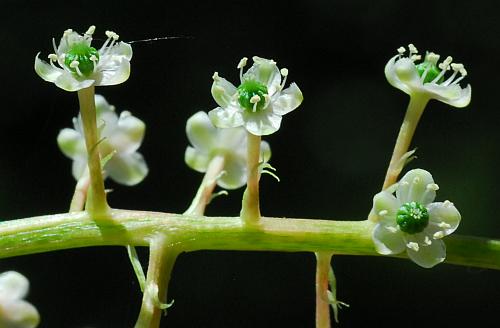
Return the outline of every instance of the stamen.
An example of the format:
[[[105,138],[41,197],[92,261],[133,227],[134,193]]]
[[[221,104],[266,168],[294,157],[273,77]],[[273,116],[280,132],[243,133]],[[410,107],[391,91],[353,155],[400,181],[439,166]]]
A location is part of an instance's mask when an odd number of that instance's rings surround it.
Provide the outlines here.
[[[433,237],[435,239],[440,239],[444,237],[444,232],[440,231],[439,231],[435,233],[434,232]]]
[[[240,69],[240,81],[242,84],[243,80],[243,69],[247,64],[248,59],[247,57],[243,57],[240,61],[237,66],[238,69]]]
[[[425,236],[424,243],[428,246],[430,246],[432,243],[431,239],[427,236]]]
[[[441,79],[444,75],[447,70],[449,70],[450,64],[451,64],[453,59],[452,58],[451,56],[448,56],[443,62],[438,65],[438,66],[441,70],[441,71],[431,82],[431,83],[435,83]]]
[[[406,246],[411,249],[417,252],[419,251],[419,247],[418,243],[414,242],[408,242]]]
[[[433,183],[429,184],[426,187],[427,190],[431,190],[435,191],[439,190],[439,186],[437,184]]]
[[[384,216],[388,214],[388,211],[386,210],[383,210],[379,211],[378,215],[380,216]]]
[[[58,58],[56,54],[49,54],[48,57],[50,63],[53,68],[57,68],[54,63],[55,61],[56,63]]]
[[[426,61],[431,63],[435,65],[437,65],[437,63],[440,57],[441,56],[432,52],[428,52],[426,55],[425,60]]]
[[[421,55],[413,55],[409,58],[414,62],[418,60],[421,60]]]
[[[447,229],[451,228],[451,225],[445,222],[440,222],[438,225],[438,227]]]
[[[282,68],[280,71],[281,74],[284,78],[281,84],[280,85],[280,90],[283,90],[284,87],[287,79],[288,73],[288,69],[286,68]]]
[[[443,203],[444,206],[449,208],[450,207],[454,206],[454,204],[448,200],[445,200]]]
[[[89,58],[93,63],[93,70],[94,74],[96,72],[98,59],[95,55],[93,55]]]
[[[426,77],[432,66],[433,65],[427,65],[427,66],[422,75],[420,78],[420,80],[423,84],[424,82]]]
[[[253,112],[256,112],[257,110],[257,104],[260,102],[261,98],[259,95],[255,95],[250,98],[250,103],[254,104],[253,105]]]
[[[219,77],[218,72],[214,72],[214,73],[212,77],[213,80],[216,81],[220,79],[220,75]]]
[[[398,231],[398,229],[396,227],[392,226],[386,226],[386,230],[387,230],[392,233],[394,233]]]
[[[92,36],[95,31],[96,27],[93,25],[91,25],[85,33],[85,35]]]
[[[409,44],[408,47],[410,55],[410,58],[412,54],[417,54],[418,52],[417,48],[412,44]]]
[[[57,53],[57,46],[55,40],[55,38],[52,38],[52,43],[54,51],[54,53],[58,54]]]
[[[79,62],[75,60],[71,62],[70,65],[71,68],[74,68],[79,76],[83,76],[83,75],[79,68]]]

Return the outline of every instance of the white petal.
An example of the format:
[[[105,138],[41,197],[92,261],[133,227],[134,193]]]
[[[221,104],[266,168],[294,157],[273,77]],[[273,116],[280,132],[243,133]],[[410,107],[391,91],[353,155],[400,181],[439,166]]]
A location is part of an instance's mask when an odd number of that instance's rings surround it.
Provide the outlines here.
[[[106,60],[102,58],[98,64],[97,69],[98,71],[96,75],[96,86],[114,85],[119,84],[125,82],[129,78],[130,74],[130,63],[127,59],[123,58],[122,60]],[[101,66],[101,61],[102,60],[103,64]]]
[[[40,59],[39,58],[40,53],[38,53],[35,59],[35,63],[34,67],[36,72],[40,77],[46,81],[54,83],[65,71],[63,69],[54,67],[48,63]]]
[[[426,268],[430,268],[444,261],[446,257],[446,248],[444,242],[441,240],[432,240],[432,244],[427,246],[420,246],[416,252],[414,249],[407,248],[407,253],[410,259],[417,264],[422,267]]]
[[[61,130],[57,137],[57,142],[59,147],[64,154],[68,157],[72,159],[81,156],[86,156],[86,151],[85,142],[83,136],[78,132],[72,129],[66,128]]]
[[[230,104],[231,100],[237,91],[236,87],[231,83],[225,79],[214,74],[214,80],[211,89],[212,96],[219,106],[225,108]]]
[[[217,136],[216,141],[213,147],[226,150],[236,154],[243,154],[244,157],[246,157],[247,143],[247,132],[245,128],[241,126],[242,127],[219,129],[217,129]]]
[[[434,199],[436,194],[435,189],[429,187],[435,183],[430,173],[422,169],[415,169],[406,173],[399,182],[396,192],[396,197],[401,203],[405,203],[414,201],[424,205],[431,203]]]
[[[229,152],[225,157],[225,161],[224,168],[225,174],[223,174],[217,183],[221,187],[227,189],[236,189],[246,185],[247,175],[246,163],[245,159],[237,156],[233,156]]]
[[[249,132],[253,134],[258,136],[267,135],[271,134],[277,131],[280,127],[282,117],[266,110],[262,110],[254,113],[248,112],[244,112],[245,127]]]
[[[467,84],[467,87],[463,89],[458,84],[446,86],[444,86],[437,84],[425,84],[425,88],[428,92],[432,94],[432,98],[458,108],[466,107],[470,103],[471,97],[471,86]]]
[[[281,75],[279,70],[276,64],[273,60],[266,59],[255,56],[253,58],[254,64],[247,71],[243,76],[243,80],[254,80],[259,82],[265,85],[268,90],[268,94],[272,96],[275,92],[279,89],[281,81]]]
[[[413,62],[408,58],[401,58],[397,55],[388,61],[385,67],[385,74],[388,81],[391,85],[397,88],[410,95],[422,88],[422,84],[420,81],[420,77]]]
[[[112,60],[118,61],[125,60],[130,61],[132,57],[133,53],[131,45],[127,43],[123,42],[120,42],[115,44],[112,48],[107,48],[103,51],[106,56],[112,56]]]
[[[148,167],[143,157],[140,153],[135,152],[135,153],[124,155],[126,156],[114,155],[108,162],[104,168],[105,172],[116,182],[124,185],[131,186],[139,183],[145,178],[148,173]]]
[[[395,222],[396,214],[401,204],[392,194],[384,190],[376,194],[373,199],[373,211],[379,218],[379,219],[384,221],[389,220]]]
[[[184,159],[186,164],[191,168],[199,172],[205,172],[208,166],[210,159],[208,154],[207,153],[203,153],[196,149],[190,146],[189,145],[186,149]]]
[[[201,111],[196,113],[189,118],[186,123],[186,133],[190,143],[196,148],[208,153],[214,148],[218,146],[216,145],[217,139],[217,135],[218,131],[213,125],[209,118],[207,113]]]
[[[29,289],[29,283],[28,279],[21,274],[15,271],[8,271],[0,274],[0,299],[17,300],[24,298],[27,294]]]
[[[271,156],[271,151],[269,143],[265,141],[261,141],[260,151],[261,153],[259,161],[262,162],[267,162],[270,160]]]
[[[288,88],[281,92],[280,96],[272,104],[273,108],[273,112],[279,115],[284,115],[290,112],[295,109],[301,104],[303,100],[303,96],[301,91],[295,83],[292,83]]]
[[[61,75],[56,79],[54,83],[60,88],[67,91],[72,92],[80,90],[89,87],[96,82],[92,79],[84,79],[80,80],[75,78],[75,77],[71,72],[63,71]]]
[[[115,129],[112,134],[108,137],[108,141],[116,151],[117,151],[121,154],[130,154],[136,151],[140,146],[142,142],[144,136],[145,130],[145,123],[141,120],[135,117],[128,111],[123,111],[121,114]]]
[[[78,181],[82,176],[87,168],[87,157],[81,156],[80,156],[73,159],[72,168],[72,174],[74,178]]]
[[[208,113],[210,119],[213,125],[220,128],[230,128],[242,126],[244,123],[243,117],[240,109],[234,106],[229,106],[225,108],[219,107],[212,110]]]
[[[34,306],[27,302],[23,300],[18,300],[20,301],[7,302],[4,304],[0,304],[0,312],[2,315],[0,318],[0,327],[5,328],[33,328],[37,327],[40,321],[40,316],[37,310]]]
[[[372,234],[372,239],[375,245],[377,252],[384,255],[398,254],[404,251],[406,246],[404,240],[402,232],[394,226],[378,223],[375,227]]]
[[[428,211],[429,215],[430,224],[432,224],[439,228],[444,234],[444,236],[448,235],[454,232],[457,228],[461,220],[461,216],[459,212],[454,205],[450,202],[435,202],[437,203],[432,203],[427,206]]]

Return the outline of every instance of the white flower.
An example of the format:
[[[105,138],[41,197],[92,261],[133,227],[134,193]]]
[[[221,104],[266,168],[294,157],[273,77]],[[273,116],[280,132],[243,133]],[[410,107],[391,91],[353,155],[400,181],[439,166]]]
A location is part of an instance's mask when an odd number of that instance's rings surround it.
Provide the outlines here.
[[[107,40],[98,51],[91,46],[92,36],[96,26],[91,26],[83,36],[69,29],[65,31],[57,48],[54,38],[53,41],[54,53],[48,56],[50,64],[38,58],[40,54],[39,52],[35,59],[35,70],[40,77],[46,81],[54,83],[59,87],[67,91],[75,91],[92,86],[112,85],[119,84],[127,80],[130,74],[130,62],[132,55],[132,49],[129,44],[122,42],[117,42],[119,35],[110,31],[106,31]],[[60,67],[55,66],[56,61]]]
[[[29,288],[29,283],[28,279],[18,272],[13,271],[9,271],[0,274],[0,327],[5,328],[33,328],[39,325],[40,318],[39,313],[35,307],[22,299],[27,295]]]
[[[440,56],[432,52],[428,52],[422,62],[416,63],[421,60],[421,55],[418,55],[417,49],[410,43],[408,58],[402,55],[407,51],[403,46],[398,49],[399,54],[390,59],[385,68],[385,75],[390,84],[411,96],[418,95],[431,99],[435,99],[455,107],[465,107],[470,103],[471,95],[471,86],[462,89],[459,83],[467,74],[467,72],[462,64],[452,63],[452,57],[448,57],[438,65]],[[445,78],[445,73],[450,70],[454,71],[449,77]]]
[[[446,254],[445,243],[440,239],[454,232],[460,223],[461,217],[459,212],[451,202],[433,202],[438,188],[429,172],[421,169],[416,169],[410,171],[395,185],[375,195],[373,202],[373,213],[377,215],[379,221],[375,227],[372,236],[377,252],[385,255],[398,254],[406,250],[409,258],[422,267],[429,268],[444,261]],[[396,192],[396,197],[391,193]]]
[[[240,84],[237,88],[225,79],[219,76],[217,72],[213,75],[213,83],[211,91],[216,102],[220,106],[209,112],[210,119],[214,125],[220,128],[229,128],[243,126],[251,133],[259,136],[272,134],[280,128],[282,116],[290,112],[299,106],[303,99],[302,93],[296,84],[292,83],[287,89],[283,90],[288,72],[285,68],[280,71],[273,60],[265,59],[253,56],[254,65],[243,75],[243,68],[246,64],[248,58],[243,58],[238,65],[240,72]],[[283,81],[280,80],[283,75]]]
[[[186,131],[189,141],[194,146],[188,146],[185,152],[185,161],[189,167],[199,172],[205,172],[212,158],[216,156],[224,156],[224,172],[217,181],[218,185],[226,189],[235,189],[245,185],[247,177],[247,134],[243,127],[223,129],[215,128],[205,112],[200,111],[189,118],[186,125]],[[267,162],[271,155],[269,144],[263,140],[261,143],[261,161]]]
[[[105,174],[110,176],[114,181],[126,185],[134,185],[142,181],[148,172],[148,167],[142,155],[136,151],[140,146],[144,136],[145,128],[145,124],[140,120],[127,111],[123,111],[118,118],[114,106],[109,105],[105,98],[100,95],[95,95],[96,110],[98,130],[100,131],[100,136],[99,151],[102,159],[114,152],[113,156],[105,163],[104,170]],[[65,155],[73,160],[72,173],[76,180],[80,179],[85,172],[87,165],[87,154],[82,126],[81,117],[73,118],[74,129],[66,128],[60,131],[57,140],[59,146],[61,150]]]

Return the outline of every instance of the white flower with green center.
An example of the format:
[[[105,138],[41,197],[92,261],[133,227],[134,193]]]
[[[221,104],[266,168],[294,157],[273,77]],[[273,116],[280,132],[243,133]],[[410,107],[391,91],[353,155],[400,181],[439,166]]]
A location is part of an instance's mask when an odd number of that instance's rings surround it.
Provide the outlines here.
[[[461,217],[459,212],[451,202],[433,202],[438,188],[429,172],[421,169],[416,169],[410,171],[395,185],[375,195],[372,210],[378,221],[374,229],[372,236],[377,252],[385,255],[398,254],[406,250],[409,258],[422,267],[429,268],[444,261],[446,254],[446,249],[442,238],[454,232],[460,223]],[[392,195],[395,190],[396,196]]]
[[[101,157],[104,158],[114,152],[111,158],[105,163],[104,170],[105,175],[109,177],[118,183],[131,186],[140,182],[144,179],[148,172],[148,167],[142,155],[137,151],[141,144],[145,133],[145,124],[139,119],[133,116],[129,111],[122,111],[119,117],[115,112],[115,108],[109,104],[103,96],[99,95],[95,95],[97,122],[99,127],[100,141],[98,147]],[[87,165],[87,154],[82,127],[81,117],[73,118],[74,129],[66,128],[60,131],[57,140],[59,146],[61,150],[65,155],[73,160],[72,173],[76,180],[80,179],[86,171]]]
[[[35,59],[35,70],[40,77],[46,81],[54,83],[59,87],[67,91],[77,91],[92,86],[114,85],[122,83],[127,80],[130,74],[130,61],[132,57],[132,49],[129,44],[122,42],[117,42],[119,35],[111,31],[106,31],[107,39],[99,50],[91,46],[92,36],[95,30],[95,26],[91,26],[83,36],[70,29],[65,31],[58,46],[53,38],[54,53],[48,56],[50,64],[40,59],[38,53]]]
[[[236,87],[225,79],[219,76],[217,72],[213,75],[212,95],[219,106],[208,113],[213,124],[220,128],[231,128],[243,126],[250,133],[259,136],[272,134],[280,128],[282,116],[297,108],[301,103],[303,99],[302,93],[296,84],[292,83],[288,88],[283,90],[288,74],[288,70],[284,68],[280,71],[274,61],[253,56],[254,65],[243,74],[243,69],[246,65],[247,58],[243,58],[237,66],[240,70],[240,85]]]
[[[411,43],[409,46],[408,57],[404,56],[406,50],[403,46],[398,49],[399,54],[390,59],[385,68],[385,75],[390,84],[411,96],[420,96],[429,99],[435,99],[450,105],[461,108],[466,106],[470,103],[471,95],[471,86],[468,84],[466,88],[462,88],[459,83],[467,74],[463,64],[456,63],[452,63],[452,57],[448,56],[445,60],[438,64],[440,56],[432,52],[427,52],[423,62],[416,48]],[[444,76],[450,69],[453,73],[448,77]]]
[[[207,169],[211,160],[216,156],[224,156],[224,173],[218,178],[217,183],[220,187],[227,189],[234,189],[239,188],[245,185],[247,177],[247,133],[243,127],[222,129],[216,128],[211,122],[208,116],[205,112],[200,111],[189,118],[186,125],[186,132],[189,140],[192,146],[188,146],[185,152],[185,161],[188,166],[197,171],[204,173]],[[270,159],[271,153],[270,147],[267,142],[261,141],[261,162],[266,162]]]
[[[35,307],[22,299],[28,294],[29,287],[29,283],[28,279],[18,272],[13,271],[9,271],[0,274],[0,327],[5,328],[33,328],[38,326],[40,319],[39,313]]]

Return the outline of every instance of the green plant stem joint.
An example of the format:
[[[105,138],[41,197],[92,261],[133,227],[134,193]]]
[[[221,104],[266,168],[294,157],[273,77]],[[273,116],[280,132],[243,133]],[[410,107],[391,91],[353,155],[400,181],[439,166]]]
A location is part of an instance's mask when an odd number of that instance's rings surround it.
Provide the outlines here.
[[[88,76],[93,73],[99,59],[99,53],[95,48],[90,46],[85,43],[76,43],[66,54],[64,60],[65,65],[75,74],[79,75]]]
[[[427,72],[423,81],[423,83],[429,83],[433,81],[441,72],[441,70],[437,67],[435,63],[429,61],[425,61],[421,63],[416,65],[416,68],[419,76],[422,77],[422,76],[427,69]],[[439,80],[438,82],[440,83],[444,80],[444,76],[442,76]]]
[[[246,80],[237,88],[238,92],[238,100],[240,105],[247,110],[253,112],[258,111],[264,108],[266,103],[266,97],[268,97],[268,91],[267,87],[263,84],[257,81],[253,80]]]
[[[429,222],[429,214],[427,210],[424,206],[417,202],[410,202],[402,205],[397,212],[396,221],[400,229],[404,232],[409,234],[413,234],[421,232],[426,228]]]

